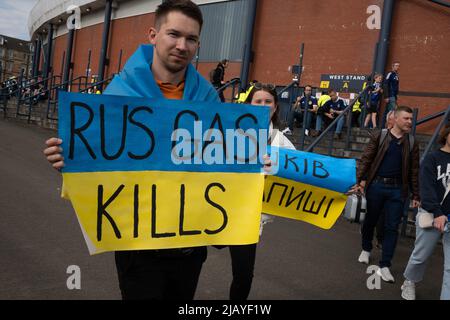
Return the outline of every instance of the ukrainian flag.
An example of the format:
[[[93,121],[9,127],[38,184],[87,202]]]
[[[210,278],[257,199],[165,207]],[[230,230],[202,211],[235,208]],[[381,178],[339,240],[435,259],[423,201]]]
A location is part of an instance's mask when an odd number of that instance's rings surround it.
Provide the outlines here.
[[[234,137],[231,141],[227,135],[218,137],[217,133],[240,128],[241,132],[251,129],[261,133],[268,129],[270,108],[242,105],[141,98],[105,95],[88,95],[60,92],[59,121],[59,135],[63,142],[63,155],[66,166],[62,170],[65,197],[71,200],[91,254],[108,251],[173,248],[212,245],[231,245],[256,243],[258,239],[264,180],[260,158],[266,151],[258,146],[260,141],[267,141],[267,136],[257,135],[256,154],[250,147],[252,138],[246,140],[248,148],[242,154]],[[249,156],[257,154],[257,161]],[[216,134],[212,140],[211,133]]]
[[[263,212],[269,214],[303,221],[324,229],[330,229],[343,211],[347,198],[346,192],[356,183],[356,160],[331,157],[318,154],[280,148],[271,147],[270,150],[274,175],[267,176],[264,193],[263,206]]]

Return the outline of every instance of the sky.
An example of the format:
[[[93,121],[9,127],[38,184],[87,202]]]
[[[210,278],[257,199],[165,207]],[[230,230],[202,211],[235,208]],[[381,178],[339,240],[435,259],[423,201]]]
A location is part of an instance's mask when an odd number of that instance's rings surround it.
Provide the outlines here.
[[[28,32],[28,16],[31,10],[35,4],[38,0],[0,0],[0,34],[24,40],[30,40],[30,36]]]

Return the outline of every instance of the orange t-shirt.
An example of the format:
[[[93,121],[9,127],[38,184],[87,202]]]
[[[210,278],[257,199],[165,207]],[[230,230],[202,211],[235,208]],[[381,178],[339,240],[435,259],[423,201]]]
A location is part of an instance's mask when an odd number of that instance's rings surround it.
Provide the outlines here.
[[[162,81],[156,80],[157,83],[165,98],[168,99],[177,99],[179,100],[183,98],[183,94],[185,85],[185,82],[183,81],[176,85],[169,83],[163,83]]]

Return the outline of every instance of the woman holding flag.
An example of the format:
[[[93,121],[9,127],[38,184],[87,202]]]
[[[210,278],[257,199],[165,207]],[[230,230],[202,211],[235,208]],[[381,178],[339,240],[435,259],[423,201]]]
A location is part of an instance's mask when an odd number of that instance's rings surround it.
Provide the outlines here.
[[[253,276],[257,243],[245,245],[230,245],[229,247],[232,263],[232,270],[233,278],[230,290],[230,300],[247,300],[251,287]],[[271,120],[269,131],[269,144],[278,147],[291,149],[295,149],[294,145],[278,129],[274,129],[274,126],[278,126],[278,97],[274,85],[270,84],[264,84],[257,82],[247,98],[246,103],[258,106],[269,106],[271,110],[270,114]],[[260,227],[260,236],[262,233],[263,225],[269,222],[273,221],[272,217],[262,213]],[[269,157],[265,155],[265,164],[264,168],[266,173],[270,173],[271,169],[271,163]]]

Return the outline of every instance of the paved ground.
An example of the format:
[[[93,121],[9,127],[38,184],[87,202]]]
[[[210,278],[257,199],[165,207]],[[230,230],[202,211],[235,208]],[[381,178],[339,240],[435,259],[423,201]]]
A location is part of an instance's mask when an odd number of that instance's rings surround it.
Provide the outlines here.
[[[31,125],[0,119],[0,299],[120,299],[113,257],[111,253],[89,256],[76,218],[70,203],[59,197],[61,176],[48,165],[42,153],[45,139],[56,133]],[[295,300],[300,299],[399,299],[402,274],[413,245],[413,238],[400,238],[392,270],[398,281],[394,284],[381,283],[381,290],[368,290],[366,286],[366,267],[356,261],[360,249],[359,245],[360,239],[358,226],[340,219],[332,230],[325,231],[301,222],[278,218],[275,222],[266,226],[258,248],[254,282],[249,299]],[[202,272],[196,299],[227,299],[231,275],[231,266],[228,249],[219,250],[211,248]],[[426,277],[418,287],[417,299],[439,299],[443,265],[442,249],[440,245],[431,260]],[[78,265],[81,269],[81,290],[67,290],[66,281],[69,276],[66,272],[69,265]],[[376,250],[374,255],[377,260],[380,252]]]

